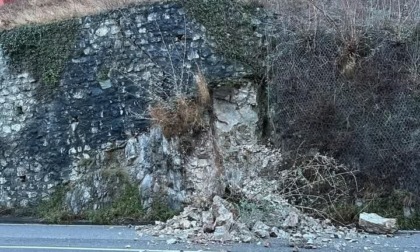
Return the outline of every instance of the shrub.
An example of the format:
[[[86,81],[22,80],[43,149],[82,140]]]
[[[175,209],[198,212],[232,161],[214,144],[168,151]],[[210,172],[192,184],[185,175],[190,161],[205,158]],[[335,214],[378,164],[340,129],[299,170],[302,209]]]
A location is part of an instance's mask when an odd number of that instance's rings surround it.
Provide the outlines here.
[[[168,138],[171,138],[176,136],[193,135],[205,128],[206,124],[204,117],[210,103],[210,96],[206,81],[205,80],[201,73],[196,76],[197,92],[197,99],[190,99],[184,96],[178,96],[167,102],[160,102],[151,107],[149,113],[154,124],[161,127],[164,135]]]
[[[275,186],[271,186],[271,192],[278,195],[287,200],[290,204],[303,211],[312,214],[317,217],[332,219],[339,223],[344,223],[343,219],[339,216],[345,214],[338,206],[351,204],[355,199],[359,191],[358,183],[354,171],[352,171],[333,158],[317,153],[296,154],[294,153],[284,153],[282,162],[275,168],[272,167],[263,169],[259,175],[263,178],[275,182]]]

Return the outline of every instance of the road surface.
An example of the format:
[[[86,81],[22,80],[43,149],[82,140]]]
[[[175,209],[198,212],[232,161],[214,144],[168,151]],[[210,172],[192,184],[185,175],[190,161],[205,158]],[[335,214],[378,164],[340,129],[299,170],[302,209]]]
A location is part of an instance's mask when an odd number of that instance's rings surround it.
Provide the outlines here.
[[[0,252],[51,252],[70,251],[74,252],[91,251],[98,252],[105,251],[168,252],[207,251],[224,252],[228,251],[237,252],[289,252],[293,250],[288,246],[285,240],[275,239],[269,240],[271,247],[265,247],[261,244],[195,244],[181,243],[169,245],[165,241],[171,237],[156,237],[146,236],[138,237],[134,229],[120,226],[82,226],[78,225],[74,226],[57,225],[21,224],[0,224]],[[315,250],[308,250],[302,249],[299,251],[315,251],[319,252],[340,251],[348,251],[352,252],[365,251],[370,251],[385,252],[390,251],[413,252],[420,251],[420,233],[411,233],[404,232],[392,238],[381,236],[369,236],[357,240],[357,242],[341,241],[334,241],[327,243],[322,247]]]

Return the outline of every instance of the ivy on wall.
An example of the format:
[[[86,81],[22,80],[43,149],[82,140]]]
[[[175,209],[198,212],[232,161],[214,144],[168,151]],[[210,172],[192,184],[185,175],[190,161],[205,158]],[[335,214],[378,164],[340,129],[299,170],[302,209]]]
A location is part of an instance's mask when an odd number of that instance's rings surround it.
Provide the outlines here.
[[[12,69],[17,72],[28,71],[35,79],[45,85],[41,86],[50,88],[55,87],[59,82],[62,71],[75,43],[76,35],[79,29],[79,25],[77,20],[69,20],[60,22],[42,25],[28,25],[16,28],[12,30],[0,32],[0,45],[5,52],[10,58]]]

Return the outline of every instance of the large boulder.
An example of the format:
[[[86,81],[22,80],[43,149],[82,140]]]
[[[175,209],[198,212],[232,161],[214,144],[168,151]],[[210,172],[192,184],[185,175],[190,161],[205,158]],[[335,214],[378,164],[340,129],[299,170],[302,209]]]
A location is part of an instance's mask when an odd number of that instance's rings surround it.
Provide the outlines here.
[[[395,233],[398,229],[397,223],[397,219],[393,218],[386,218],[382,217],[377,214],[373,213],[366,213],[364,212],[360,214],[359,219],[359,226],[366,231],[370,233],[380,234],[384,234]]]

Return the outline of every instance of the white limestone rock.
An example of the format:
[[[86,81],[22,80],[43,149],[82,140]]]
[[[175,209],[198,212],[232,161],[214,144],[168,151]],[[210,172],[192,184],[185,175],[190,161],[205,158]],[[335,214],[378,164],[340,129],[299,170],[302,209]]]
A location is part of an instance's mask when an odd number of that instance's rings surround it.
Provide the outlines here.
[[[395,233],[398,229],[397,223],[397,219],[393,218],[385,218],[374,213],[366,213],[364,212],[360,214],[359,219],[359,226],[365,230],[366,232],[378,234],[386,234]]]

